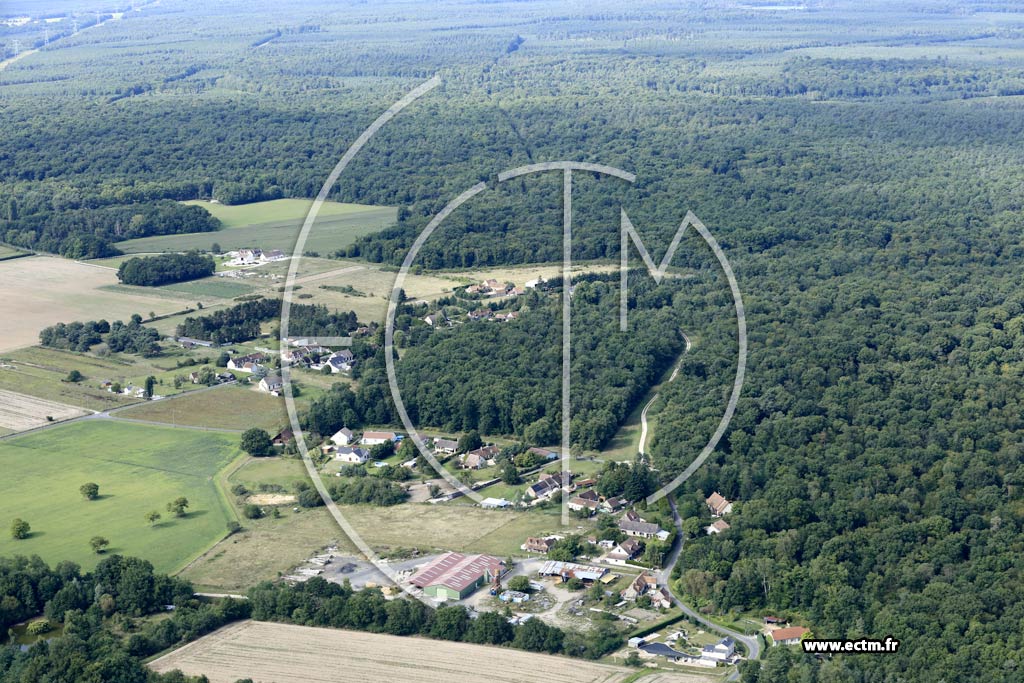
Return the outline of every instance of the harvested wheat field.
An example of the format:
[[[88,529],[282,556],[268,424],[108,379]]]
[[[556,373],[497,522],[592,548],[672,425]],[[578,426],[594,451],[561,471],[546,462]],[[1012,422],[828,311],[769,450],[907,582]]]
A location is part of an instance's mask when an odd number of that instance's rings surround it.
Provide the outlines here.
[[[88,414],[90,411],[73,406],[0,389],[0,427],[16,432],[34,428],[53,422],[61,421]]]
[[[632,669],[567,658],[536,654],[511,649],[341,630],[248,621],[223,628],[150,663],[150,668],[163,673],[177,668],[190,675],[206,675],[212,683],[231,683],[247,676],[257,683],[379,683],[435,683],[443,680],[464,683],[517,683],[534,680],[550,683],[618,683],[636,672]],[[662,683],[705,683],[717,677],[685,674],[666,674]]]

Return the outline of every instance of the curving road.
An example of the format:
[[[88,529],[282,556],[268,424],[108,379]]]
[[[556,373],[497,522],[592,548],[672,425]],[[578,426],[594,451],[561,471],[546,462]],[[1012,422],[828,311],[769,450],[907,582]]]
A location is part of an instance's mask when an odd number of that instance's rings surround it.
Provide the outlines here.
[[[675,593],[672,587],[671,574],[678,561],[684,542],[684,535],[674,497],[667,496],[677,532],[677,541],[666,559],[665,566],[658,575],[657,580],[659,584],[667,587],[675,604],[690,618],[707,629],[732,638],[746,648],[749,659],[756,659],[760,656],[761,644],[757,636],[748,636],[714,623],[685,604]],[[641,434],[639,446],[639,454],[645,454],[645,448],[648,432],[648,411],[660,394],[656,393],[644,407],[641,414]],[[692,344],[688,336],[684,332],[683,336],[686,345],[683,356],[690,351]],[[674,381],[678,374],[682,360],[680,360],[667,382]],[[738,670],[729,675],[728,680],[739,680]]]
[[[660,395],[657,392],[648,402],[644,407],[641,413],[641,433],[638,450],[641,455],[645,455],[645,447],[648,434],[648,420],[647,416],[650,408]],[[679,362],[674,369],[670,377],[667,381],[671,382],[675,380],[679,371],[683,357],[690,351],[692,346],[691,341],[685,333],[681,333],[685,342],[685,348]]]

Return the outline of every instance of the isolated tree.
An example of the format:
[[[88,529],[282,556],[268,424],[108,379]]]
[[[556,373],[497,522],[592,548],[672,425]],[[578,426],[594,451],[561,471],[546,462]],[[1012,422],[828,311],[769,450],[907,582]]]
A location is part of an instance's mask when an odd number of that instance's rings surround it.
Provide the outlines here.
[[[510,579],[508,583],[508,588],[512,590],[523,592],[530,592],[530,579],[526,576],[515,576]]]
[[[243,507],[243,515],[248,519],[258,519],[263,517],[264,513],[261,507],[258,505],[249,503]]]
[[[88,500],[94,500],[98,498],[99,494],[99,485],[95,483],[90,482],[82,485],[79,490],[82,496]]]
[[[144,389],[146,398],[151,398],[154,394],[154,388],[156,384],[156,378],[153,376],[148,376],[145,381],[145,387]]]
[[[510,485],[515,485],[520,483],[520,477],[517,469],[515,465],[512,461],[507,461],[503,466],[501,470],[501,478],[504,483]]]
[[[222,249],[220,244],[218,242],[214,242],[211,246],[211,247],[210,251],[213,253],[218,254],[222,253]]]
[[[110,541],[103,537],[99,536],[95,536],[89,540],[89,544],[93,551],[97,554],[104,552],[104,549],[110,545]]]
[[[468,452],[480,448],[483,444],[480,434],[475,429],[462,435],[458,441],[457,447],[460,452]]]
[[[259,457],[272,454],[273,450],[273,445],[270,435],[263,429],[254,427],[247,430],[242,434],[240,445],[243,450],[251,455]]]
[[[19,518],[13,520],[11,527],[11,534],[13,539],[18,540],[25,539],[30,535],[31,529],[29,523]]]
[[[84,377],[80,371],[76,370],[71,370],[66,378],[65,382],[73,383],[77,383],[83,381]]]
[[[167,511],[178,517],[184,517],[186,514],[186,510],[190,504],[186,497],[180,497],[172,501],[167,504]]]
[[[226,368],[228,363],[230,359],[230,355],[226,352],[221,352],[217,359],[215,363],[217,367]]]
[[[157,511],[154,510],[147,513],[145,516],[146,521],[152,526],[155,526],[157,522],[161,519],[161,514]]]

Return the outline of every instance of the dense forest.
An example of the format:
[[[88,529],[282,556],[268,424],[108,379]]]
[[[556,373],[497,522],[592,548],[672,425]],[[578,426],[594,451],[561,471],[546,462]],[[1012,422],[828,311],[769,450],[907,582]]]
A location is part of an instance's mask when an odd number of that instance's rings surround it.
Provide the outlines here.
[[[156,235],[214,231],[220,228],[220,222],[201,207],[184,205],[171,201],[165,201],[113,206],[98,205],[77,193],[72,195],[53,197],[44,204],[38,205],[12,197],[0,211],[0,241],[19,247],[56,253],[69,258],[83,259],[116,255],[120,253],[112,244],[117,241]]]
[[[51,568],[37,557],[0,558],[0,627],[4,628],[29,618],[42,617],[50,627],[63,626],[63,635],[51,642],[42,642],[23,650],[13,643],[0,647],[0,681],[7,683],[33,683],[65,681],[85,681],[129,683],[200,683],[200,679],[183,677],[179,673],[158,674],[145,668],[142,659],[168,648],[196,639],[227,623],[250,616],[250,607],[246,601],[226,599],[213,604],[196,600],[189,582],[154,573],[152,565],[144,560],[113,555],[102,560],[92,572],[83,573],[75,563],[63,562]],[[139,619],[164,612],[172,605],[174,611],[167,619],[143,621]]]
[[[117,277],[124,284],[155,287],[160,285],[197,279],[212,275],[217,267],[212,256],[193,252],[183,254],[165,254],[132,258],[119,265]]]
[[[590,2],[582,10],[542,0],[517,5],[515,21],[495,17],[495,3],[420,6],[353,5],[341,17],[314,1],[319,31],[299,31],[309,21],[260,3],[220,2],[198,21],[174,2],[56,42],[0,72],[4,114],[0,119],[0,219],[4,241],[78,257],[109,253],[135,213],[168,200],[221,196],[232,202],[278,195],[313,197],[347,146],[383,110],[420,81],[439,72],[444,84],[384,127],[348,168],[330,198],[401,207],[396,227],[338,248],[343,254],[398,265],[422,227],[453,197],[482,180],[491,188],[451,216],[418,256],[422,269],[561,260],[560,178],[542,175],[499,185],[495,174],[516,165],[564,158],[611,164],[637,173],[637,183],[574,176],[574,258],[618,258],[621,203],[658,261],[687,210],[693,210],[717,237],[733,266],[746,304],[750,348],[747,380],[736,415],[716,454],[682,489],[680,507],[691,528],[707,519],[700,500],[715,489],[737,502],[726,534],[690,538],[683,549],[678,586],[707,612],[779,613],[825,637],[893,636],[903,641],[898,656],[813,658],[777,647],[743,671],[746,681],[1018,681],[1022,670],[1022,477],[1024,310],[1019,292],[1024,174],[1021,40],[1024,28],[1018,2],[832,2],[790,11],[721,1],[673,8],[656,2]],[[672,264],[692,277],[672,293],[671,313],[695,345],[650,412],[656,419],[649,456],[660,477],[681,471],[706,442],[722,414],[736,361],[735,322],[722,277],[699,245],[686,242]],[[517,321],[428,334],[406,313],[401,362],[421,383],[410,391],[421,421],[452,398],[429,393],[441,383],[425,350],[436,348],[477,368],[486,354],[457,344],[460,334],[485,346],[521,342],[516,327],[536,325],[535,361],[544,367],[556,320],[539,304]],[[309,422],[321,434],[345,424],[394,422],[379,345],[366,344],[367,361],[355,391],[340,387],[314,403]],[[485,377],[463,373],[488,420],[487,385],[512,381],[488,369]],[[550,405],[546,387],[509,358],[497,358]],[[241,319],[189,330],[196,337],[244,324]],[[91,223],[85,206],[128,218]],[[534,421],[498,414],[496,420],[524,432]],[[133,57],[104,56],[131,36]],[[590,320],[576,298],[573,314]],[[516,394],[521,409],[536,398]]]

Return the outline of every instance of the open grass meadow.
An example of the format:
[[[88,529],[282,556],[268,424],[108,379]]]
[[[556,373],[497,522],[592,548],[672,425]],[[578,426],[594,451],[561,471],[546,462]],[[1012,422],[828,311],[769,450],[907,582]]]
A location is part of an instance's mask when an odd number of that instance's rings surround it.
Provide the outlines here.
[[[89,546],[90,538],[101,535],[111,541],[107,552],[140,556],[152,562],[158,571],[174,572],[225,535],[226,523],[236,518],[223,493],[218,490],[214,476],[240,455],[237,435],[158,427],[100,419],[83,421],[0,442],[0,465],[5,473],[0,482],[0,520],[5,528],[0,540],[0,556],[37,554],[50,564],[69,559],[89,568],[101,559]],[[13,540],[5,529],[15,517],[28,521],[33,531],[28,539]],[[168,502],[183,495],[190,501],[187,516],[175,519],[165,508]],[[100,486],[100,499],[89,501],[80,496],[79,486],[90,481]],[[164,517],[153,527],[143,517],[154,509]]]
[[[147,237],[117,243],[117,247],[126,253],[152,253],[195,249],[208,250],[216,242],[224,251],[256,246],[265,250],[278,249],[290,253],[312,201],[303,199],[281,199],[243,205],[229,206],[202,201],[191,201],[186,203],[200,205],[222,221],[224,228],[215,232]],[[329,253],[346,246],[362,235],[378,231],[395,223],[397,213],[395,208],[375,206],[324,202],[305,246],[305,250]]]
[[[356,553],[355,548],[324,507],[294,511],[293,506],[286,505],[279,508],[280,517],[266,517],[255,520],[242,519],[243,531],[223,540],[185,568],[181,575],[204,591],[239,593],[261,580],[271,580],[306,560],[323,547],[336,546],[343,552]],[[250,491],[256,492],[261,484],[274,484],[290,490],[294,481],[309,481],[302,460],[287,458],[253,458],[223,474],[224,488],[229,490],[237,484],[242,484]],[[231,497],[236,505],[243,504],[248,494]]]

